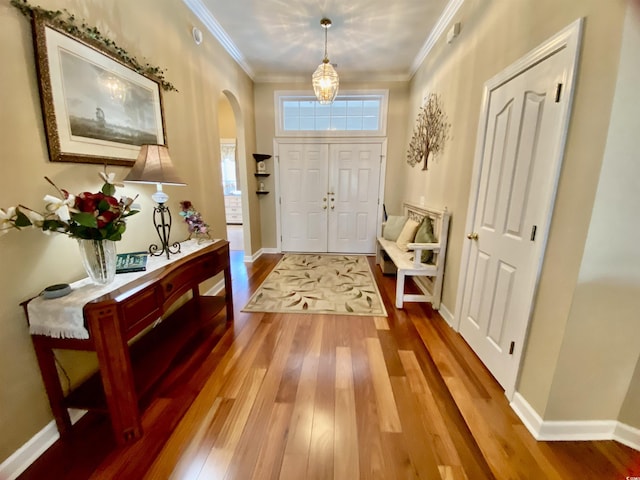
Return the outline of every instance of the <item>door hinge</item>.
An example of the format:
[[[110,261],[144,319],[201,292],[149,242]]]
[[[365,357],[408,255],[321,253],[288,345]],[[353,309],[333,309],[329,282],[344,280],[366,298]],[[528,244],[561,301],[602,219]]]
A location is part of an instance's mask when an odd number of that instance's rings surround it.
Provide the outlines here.
[[[561,99],[561,97],[563,85],[562,83],[558,83],[556,89],[555,99],[555,103],[559,103]]]
[[[535,241],[536,234],[537,230],[537,226],[535,225],[533,225],[531,231],[530,239],[531,241]]]
[[[515,342],[512,341],[510,344],[509,353],[509,355],[512,355],[514,351],[515,346]]]

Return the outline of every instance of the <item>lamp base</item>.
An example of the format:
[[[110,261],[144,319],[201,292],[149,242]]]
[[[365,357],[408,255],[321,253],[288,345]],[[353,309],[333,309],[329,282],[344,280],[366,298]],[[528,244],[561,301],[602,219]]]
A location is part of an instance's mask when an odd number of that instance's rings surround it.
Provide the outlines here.
[[[153,220],[154,226],[159,237],[161,245],[151,244],[149,248],[149,253],[154,256],[159,256],[165,253],[168,260],[171,254],[176,254],[180,252],[180,242],[169,243],[170,233],[172,221],[169,209],[164,203],[158,203],[158,205],[154,207]]]

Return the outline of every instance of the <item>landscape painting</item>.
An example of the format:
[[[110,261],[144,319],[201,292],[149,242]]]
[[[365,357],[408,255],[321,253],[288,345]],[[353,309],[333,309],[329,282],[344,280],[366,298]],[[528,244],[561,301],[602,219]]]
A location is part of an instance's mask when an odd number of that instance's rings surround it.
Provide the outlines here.
[[[36,29],[36,49],[40,71],[42,103],[51,161],[64,161],[124,165],[133,165],[142,144],[165,144],[165,136],[160,87],[157,82],[140,74],[101,51],[42,22]]]

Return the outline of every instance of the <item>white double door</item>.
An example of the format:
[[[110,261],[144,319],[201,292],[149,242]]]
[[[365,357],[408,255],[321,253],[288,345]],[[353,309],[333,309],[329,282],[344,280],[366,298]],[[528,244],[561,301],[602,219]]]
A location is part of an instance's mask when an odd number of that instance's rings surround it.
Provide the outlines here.
[[[279,167],[279,194],[281,250],[291,252],[319,252],[371,254],[375,252],[375,241],[380,217],[381,161],[382,144],[378,143],[365,144],[351,143],[306,143],[294,144],[282,143],[278,145]]]

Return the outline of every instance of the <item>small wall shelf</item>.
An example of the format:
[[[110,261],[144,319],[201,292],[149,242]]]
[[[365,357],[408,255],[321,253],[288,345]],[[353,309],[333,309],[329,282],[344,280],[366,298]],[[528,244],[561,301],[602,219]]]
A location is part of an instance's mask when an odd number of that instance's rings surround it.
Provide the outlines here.
[[[271,175],[266,170],[266,166],[264,161],[272,157],[270,156],[272,155],[266,154],[253,153],[253,156],[256,161],[256,167],[257,171],[253,174],[257,178],[265,178]],[[260,195],[264,195],[270,192],[264,189],[265,185],[264,182],[259,182],[259,190],[256,190],[256,194]]]

